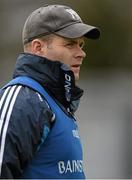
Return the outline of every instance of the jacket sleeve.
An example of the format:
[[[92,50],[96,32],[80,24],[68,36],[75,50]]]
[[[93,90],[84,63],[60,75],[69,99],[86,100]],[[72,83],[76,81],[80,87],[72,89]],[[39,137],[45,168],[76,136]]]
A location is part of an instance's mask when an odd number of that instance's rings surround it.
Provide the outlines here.
[[[21,177],[24,168],[30,161],[34,155],[37,150],[38,145],[41,144],[41,139],[44,134],[43,131],[45,126],[50,129],[51,124],[51,120],[53,116],[52,112],[45,101],[38,93],[26,87],[24,87],[20,86],[15,86],[9,87],[1,93],[0,106],[0,177],[3,179],[10,179],[17,178]]]

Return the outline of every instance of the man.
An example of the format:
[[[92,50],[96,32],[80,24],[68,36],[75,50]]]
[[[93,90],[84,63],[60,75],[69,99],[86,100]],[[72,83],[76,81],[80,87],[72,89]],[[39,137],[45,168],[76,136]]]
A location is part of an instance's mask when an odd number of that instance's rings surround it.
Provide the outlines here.
[[[61,5],[47,5],[32,12],[26,21],[23,30],[23,35],[24,53],[19,54],[16,64],[12,81],[7,85],[1,89],[0,96],[0,132],[1,136],[0,147],[0,173],[2,178],[51,179],[85,179],[83,168],[82,149],[76,120],[74,114],[78,106],[80,98],[84,92],[78,87],[77,88],[75,81],[79,79],[80,67],[85,56],[85,52],[83,51],[84,41],[84,37],[95,39],[99,38],[100,34],[98,28],[88,25],[83,23],[81,19],[77,13],[69,7]]]

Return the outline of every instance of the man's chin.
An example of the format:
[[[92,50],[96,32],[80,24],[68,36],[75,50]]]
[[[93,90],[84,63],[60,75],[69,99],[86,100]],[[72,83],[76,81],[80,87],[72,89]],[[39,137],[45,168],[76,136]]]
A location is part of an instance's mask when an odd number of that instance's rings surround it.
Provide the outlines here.
[[[79,80],[79,74],[74,74],[75,78],[75,81]]]

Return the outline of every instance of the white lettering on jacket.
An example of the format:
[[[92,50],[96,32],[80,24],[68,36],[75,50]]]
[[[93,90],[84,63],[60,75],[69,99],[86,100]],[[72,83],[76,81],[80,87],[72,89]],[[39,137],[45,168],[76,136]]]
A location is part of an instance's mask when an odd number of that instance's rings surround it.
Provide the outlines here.
[[[67,101],[69,102],[71,98],[71,76],[67,74],[65,74],[65,85],[64,85],[66,96]]]
[[[72,133],[75,138],[80,138],[78,130],[72,130]]]
[[[68,160],[67,162],[61,161],[58,162],[58,169],[60,174],[72,173],[81,172],[79,173],[83,172],[83,167],[82,160]]]

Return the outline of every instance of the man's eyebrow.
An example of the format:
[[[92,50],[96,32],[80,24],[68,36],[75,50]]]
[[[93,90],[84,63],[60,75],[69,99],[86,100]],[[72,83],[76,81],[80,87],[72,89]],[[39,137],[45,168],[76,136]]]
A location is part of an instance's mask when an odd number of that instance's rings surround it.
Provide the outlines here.
[[[78,41],[74,39],[65,39],[65,42],[71,42],[76,43]]]
[[[78,43],[79,42],[80,43],[84,43],[84,40],[83,39],[77,40],[79,39],[65,39],[65,42]]]

